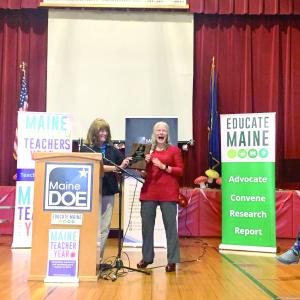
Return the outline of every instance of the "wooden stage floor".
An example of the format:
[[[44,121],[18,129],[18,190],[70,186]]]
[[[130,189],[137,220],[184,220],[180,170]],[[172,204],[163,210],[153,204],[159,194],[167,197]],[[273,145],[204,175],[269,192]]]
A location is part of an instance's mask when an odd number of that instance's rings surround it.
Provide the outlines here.
[[[77,285],[63,284],[45,284],[41,282],[27,280],[30,270],[30,249],[10,249],[11,236],[0,236],[0,300],[13,299],[53,299],[57,300],[70,299],[118,299],[132,300],[195,299],[249,299],[253,300],[260,299],[300,299],[300,265],[285,266],[280,264],[271,256],[229,253],[221,254],[216,250],[221,239],[213,238],[181,238],[180,243],[182,263],[179,264],[176,273],[166,273],[164,269],[166,262],[166,250],[157,251],[151,275],[146,275],[136,272],[130,272],[114,281],[101,279],[97,282],[81,282]],[[127,253],[122,255],[123,264],[128,266],[130,261],[130,266],[135,267],[141,256],[140,249],[125,251]],[[117,240],[109,238],[106,255],[112,256],[117,254]],[[293,240],[283,239],[278,241],[281,251],[285,251],[293,242]]]

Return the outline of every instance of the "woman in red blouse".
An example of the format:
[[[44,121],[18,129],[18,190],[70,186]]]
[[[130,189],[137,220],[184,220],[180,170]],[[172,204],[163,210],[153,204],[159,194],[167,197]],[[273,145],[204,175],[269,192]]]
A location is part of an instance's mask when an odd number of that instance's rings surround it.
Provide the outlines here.
[[[158,122],[153,126],[152,143],[152,153],[146,156],[147,165],[146,170],[147,175],[140,194],[141,208],[142,227],[143,245],[142,249],[143,259],[137,265],[138,268],[145,268],[154,261],[154,229],[157,206],[160,206],[167,239],[167,253],[168,263],[166,267],[166,272],[172,272],[176,270],[176,263],[180,262],[179,243],[177,228],[177,204],[179,192],[179,178],[183,173],[183,163],[180,150],[178,147],[170,145],[169,140],[169,128],[167,123],[163,122]]]

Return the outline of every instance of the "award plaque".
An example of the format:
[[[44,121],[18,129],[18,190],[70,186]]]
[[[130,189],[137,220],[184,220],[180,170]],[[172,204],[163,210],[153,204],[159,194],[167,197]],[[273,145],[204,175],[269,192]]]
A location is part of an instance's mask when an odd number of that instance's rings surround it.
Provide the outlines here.
[[[146,166],[145,156],[150,153],[151,148],[151,144],[145,144],[137,143],[133,143],[132,146],[131,155],[132,159],[130,163],[129,168],[133,169],[144,170],[145,170]]]

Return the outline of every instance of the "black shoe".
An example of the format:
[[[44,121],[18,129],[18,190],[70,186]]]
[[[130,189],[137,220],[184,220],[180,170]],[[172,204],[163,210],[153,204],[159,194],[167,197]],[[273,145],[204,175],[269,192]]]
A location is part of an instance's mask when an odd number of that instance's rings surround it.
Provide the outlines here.
[[[176,263],[168,263],[165,268],[165,271],[168,272],[175,272],[176,270]]]
[[[146,268],[148,265],[153,263],[153,261],[149,262],[144,262],[146,261],[142,260],[137,264],[137,268],[141,269],[142,268]]]

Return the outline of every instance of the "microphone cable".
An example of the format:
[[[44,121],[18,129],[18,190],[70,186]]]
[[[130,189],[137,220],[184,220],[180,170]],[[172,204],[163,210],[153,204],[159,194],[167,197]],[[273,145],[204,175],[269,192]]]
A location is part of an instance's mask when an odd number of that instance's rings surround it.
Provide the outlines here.
[[[135,197],[138,183],[137,180],[135,186],[132,200],[130,209],[129,220],[127,226],[127,227],[124,234],[123,235],[123,242],[126,236],[130,225],[131,225],[132,219],[133,206],[135,201]],[[122,242],[122,246],[123,248],[123,244]]]

